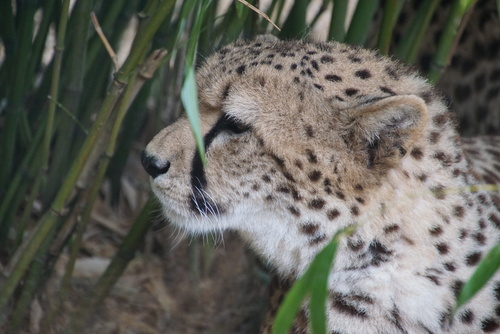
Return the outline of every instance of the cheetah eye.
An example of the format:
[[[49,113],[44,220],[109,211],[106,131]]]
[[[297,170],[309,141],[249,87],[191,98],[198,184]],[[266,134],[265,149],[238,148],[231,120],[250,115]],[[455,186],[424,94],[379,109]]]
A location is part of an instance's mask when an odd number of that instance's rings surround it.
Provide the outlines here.
[[[223,118],[221,129],[232,133],[235,134],[240,134],[250,130],[251,127],[232,117],[225,115]]]

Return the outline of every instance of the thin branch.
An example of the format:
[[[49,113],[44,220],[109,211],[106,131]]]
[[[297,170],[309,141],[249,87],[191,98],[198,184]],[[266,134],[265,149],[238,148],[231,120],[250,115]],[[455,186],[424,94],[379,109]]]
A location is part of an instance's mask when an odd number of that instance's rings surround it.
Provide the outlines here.
[[[116,54],[107,39],[102,30],[94,11],[91,14],[91,19],[93,23],[95,29],[106,49],[109,55],[113,62],[115,70],[115,73],[118,69],[118,63]]]
[[[269,22],[279,31],[281,31],[281,30],[268,16],[257,8],[246,1],[244,0],[237,0],[237,1],[246,6],[260,15]]]

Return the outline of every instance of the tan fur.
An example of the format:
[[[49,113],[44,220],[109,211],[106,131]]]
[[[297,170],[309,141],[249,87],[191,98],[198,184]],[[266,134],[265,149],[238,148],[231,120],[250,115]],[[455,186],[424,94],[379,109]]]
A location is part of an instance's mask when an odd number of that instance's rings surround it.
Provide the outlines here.
[[[271,37],[261,37],[251,42],[240,41],[224,48],[206,60],[197,75],[202,127],[207,149],[207,165],[201,166],[187,120],[183,118],[158,134],[148,146],[142,161],[153,178],[153,189],[172,223],[193,233],[232,229],[238,231],[254,250],[272,265],[281,279],[292,282],[303,273],[312,260],[339,228],[354,224],[358,226],[354,235],[342,241],[329,280],[328,324],[330,333],[471,333],[494,332],[500,330],[500,318],[495,309],[500,303],[500,285],[498,276],[469,304],[452,317],[451,310],[461,285],[469,277],[481,258],[498,241],[500,224],[499,197],[495,193],[460,190],[472,185],[498,176],[500,169],[498,149],[495,138],[466,143],[467,152],[479,152],[476,144],[490,154],[478,170],[466,157],[451,114],[440,97],[424,79],[401,64],[370,51],[337,43],[317,43],[301,41],[280,41]],[[304,308],[295,327],[296,332],[307,332],[307,312]],[[262,333],[270,332],[270,324],[264,324]]]

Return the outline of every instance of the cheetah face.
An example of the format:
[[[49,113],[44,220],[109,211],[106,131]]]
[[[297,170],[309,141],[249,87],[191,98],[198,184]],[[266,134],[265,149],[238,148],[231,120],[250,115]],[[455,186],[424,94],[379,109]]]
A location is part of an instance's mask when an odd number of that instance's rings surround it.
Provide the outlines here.
[[[380,86],[394,73],[388,69],[392,62],[379,58],[371,52],[336,44],[310,44],[299,42],[260,41],[256,44],[235,44],[209,58],[197,73],[200,115],[206,153],[206,165],[202,163],[196,150],[189,123],[185,117],[160,132],[148,145],[142,156],[143,165],[152,178],[153,191],[162,204],[166,215],[173,224],[194,233],[232,229],[237,230],[257,248],[266,248],[271,243],[274,250],[291,237],[317,247],[340,227],[351,224],[369,203],[386,175],[401,165],[408,150],[421,139],[427,120],[427,106],[422,98],[414,94],[416,81],[422,92],[430,89],[421,78],[410,76],[410,83],[400,79],[398,92]],[[356,89],[345,83],[350,76]],[[360,63],[361,56],[367,59],[367,64]]]

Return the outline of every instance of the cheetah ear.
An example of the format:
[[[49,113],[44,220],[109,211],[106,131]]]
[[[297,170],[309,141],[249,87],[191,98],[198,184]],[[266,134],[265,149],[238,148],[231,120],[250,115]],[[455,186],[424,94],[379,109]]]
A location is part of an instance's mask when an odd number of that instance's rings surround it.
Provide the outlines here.
[[[348,147],[356,152],[356,156],[361,157],[368,169],[379,169],[384,170],[394,167],[406,153],[413,143],[422,133],[428,117],[426,104],[421,98],[411,95],[389,97],[369,103],[353,109],[347,110],[341,115],[341,121],[346,132],[342,135]]]

